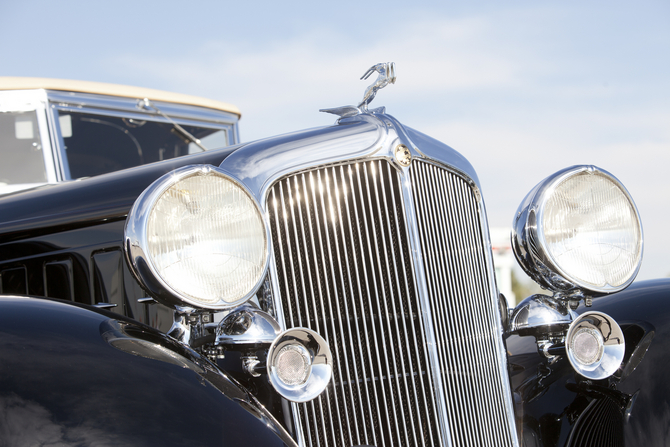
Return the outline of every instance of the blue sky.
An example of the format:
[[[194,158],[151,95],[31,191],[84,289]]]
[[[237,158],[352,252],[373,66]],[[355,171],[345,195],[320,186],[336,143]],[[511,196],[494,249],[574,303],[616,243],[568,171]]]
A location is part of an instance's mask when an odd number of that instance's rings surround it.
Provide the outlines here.
[[[645,257],[639,279],[670,275],[670,47],[670,4],[666,1],[600,1],[420,2],[306,2],[142,1],[89,2],[65,0],[54,2],[0,0],[0,76],[32,76],[66,78],[137,85],[214,98],[236,104],[244,113],[240,126],[243,140],[333,123],[333,118],[317,109],[358,102],[368,83],[357,79],[375,62],[396,61],[398,82],[380,92],[372,105],[383,106],[401,121],[449,144],[472,161],[482,182],[491,226],[508,226],[521,199],[540,180],[556,170],[575,164],[595,164],[613,173],[628,187],[640,210],[645,231]]]

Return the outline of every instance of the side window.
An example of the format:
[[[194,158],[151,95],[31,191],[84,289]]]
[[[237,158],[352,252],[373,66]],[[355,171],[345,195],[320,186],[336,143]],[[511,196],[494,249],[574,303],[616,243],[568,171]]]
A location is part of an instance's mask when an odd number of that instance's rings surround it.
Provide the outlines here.
[[[16,184],[41,183],[46,182],[47,178],[37,122],[37,116],[35,110],[26,112],[0,112],[0,162],[0,191],[4,186]]]
[[[59,111],[58,117],[71,177],[73,179],[98,175],[198,152],[202,150],[171,123],[67,111]],[[202,144],[208,149],[227,145],[227,136],[224,129],[182,125],[185,130],[203,142],[212,139],[212,143]]]

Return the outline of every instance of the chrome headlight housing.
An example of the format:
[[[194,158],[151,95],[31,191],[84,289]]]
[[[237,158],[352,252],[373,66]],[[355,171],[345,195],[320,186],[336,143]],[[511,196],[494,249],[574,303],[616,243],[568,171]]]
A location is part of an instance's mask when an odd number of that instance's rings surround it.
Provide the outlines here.
[[[269,261],[268,228],[259,205],[254,197],[242,183],[218,168],[207,165],[194,165],[180,168],[159,178],[139,196],[129,214],[125,229],[125,247],[128,260],[136,277],[152,296],[168,306],[186,306],[215,310],[223,310],[243,303],[250,298],[260,285],[265,275]]]
[[[639,270],[643,249],[643,235],[641,221],[636,207],[630,195],[623,185],[611,174],[594,166],[575,166],[556,173],[541,182],[528,194],[520,206],[514,221],[512,235],[512,246],[517,259],[526,272],[541,285],[557,292],[587,291],[591,294],[606,294],[624,289],[633,281]]]

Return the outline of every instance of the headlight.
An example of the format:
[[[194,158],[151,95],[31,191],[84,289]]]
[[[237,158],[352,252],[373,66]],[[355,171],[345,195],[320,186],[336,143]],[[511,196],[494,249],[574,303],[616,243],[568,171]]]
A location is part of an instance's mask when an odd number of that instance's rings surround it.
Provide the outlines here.
[[[268,240],[267,229],[260,209],[253,197],[241,183],[217,168],[201,165],[180,168],[160,178],[139,196],[128,216],[125,233],[126,252],[135,274],[148,291],[159,300],[169,305],[186,305],[215,310],[236,306],[247,300],[260,284],[268,265]]]
[[[641,263],[643,244],[642,227],[635,204],[624,186],[612,174],[593,166],[576,166],[558,172],[544,180],[531,191],[519,207],[513,227],[512,243],[516,257],[528,274],[541,284],[555,291],[568,292],[577,289],[598,293],[610,293],[624,289],[635,279]]]

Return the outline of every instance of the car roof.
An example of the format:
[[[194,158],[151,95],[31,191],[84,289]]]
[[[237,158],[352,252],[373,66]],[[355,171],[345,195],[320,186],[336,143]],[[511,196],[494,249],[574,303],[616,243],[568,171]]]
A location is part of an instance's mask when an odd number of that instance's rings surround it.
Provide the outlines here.
[[[19,90],[40,89],[117,96],[142,99],[146,98],[157,101],[191,105],[224,111],[241,116],[240,110],[232,104],[200,97],[146,88],[121,85],[86,81],[69,80],[48,78],[18,77],[0,77],[0,90]]]

